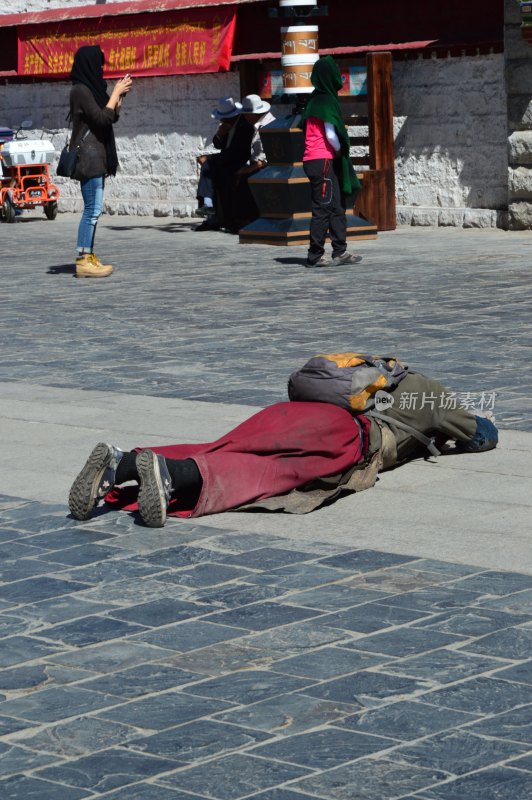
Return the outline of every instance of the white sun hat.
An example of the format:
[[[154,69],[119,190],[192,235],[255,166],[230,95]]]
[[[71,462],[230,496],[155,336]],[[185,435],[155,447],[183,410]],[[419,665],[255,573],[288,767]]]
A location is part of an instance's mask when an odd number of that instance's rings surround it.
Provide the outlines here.
[[[269,103],[264,100],[258,95],[254,94],[250,94],[242,99],[242,113],[263,114],[270,110],[271,107]]]

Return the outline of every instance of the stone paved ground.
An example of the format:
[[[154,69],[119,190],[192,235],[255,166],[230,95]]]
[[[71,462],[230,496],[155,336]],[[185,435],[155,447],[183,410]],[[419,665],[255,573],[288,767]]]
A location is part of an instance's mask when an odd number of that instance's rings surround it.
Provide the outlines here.
[[[0,353],[0,380],[28,381],[49,385],[263,406],[286,397],[286,376],[316,352],[385,351],[401,356],[414,367],[446,382],[459,393],[498,393],[495,412],[504,427],[531,430],[532,371],[527,369],[532,341],[530,321],[532,233],[506,233],[499,230],[403,229],[357,245],[365,260],[354,269],[305,270],[304,247],[239,246],[235,238],[222,233],[194,233],[188,220],[105,217],[98,232],[97,250],[118,267],[112,281],[75,281],[71,274],[77,215],[63,215],[51,223],[33,213],[13,224],[0,226],[1,318],[5,332]]]
[[[528,576],[364,549],[345,549],[330,542],[297,544],[281,538],[217,531],[211,527],[171,521],[163,531],[145,531],[127,514],[103,514],[84,524],[67,519],[64,508],[1,497],[0,628],[5,638],[0,654],[1,797],[5,800],[101,798],[117,800],[235,800],[243,797],[258,800],[383,800],[412,797],[424,800],[523,800],[532,797],[531,711],[532,707],[532,581]]]
[[[217,528],[215,516],[196,523],[171,520],[163,530],[145,530],[131,515],[98,513],[85,525],[68,518],[66,506],[4,496],[0,496],[0,792],[1,800],[76,800],[81,797],[132,800],[526,800],[532,799],[532,579],[525,574],[338,544],[330,536],[321,542]],[[0,379],[30,386],[99,389],[119,397],[133,394],[261,405],[283,398],[288,371],[318,350],[393,350],[461,392],[499,391],[495,409],[504,428],[531,429],[528,405],[532,395],[529,369],[530,235],[485,231],[399,231],[359,245],[365,259],[356,271],[308,271],[301,265],[304,250],[238,246],[230,236],[193,234],[187,221],[105,218],[99,235],[100,249],[120,266],[114,279],[100,282],[74,281],[69,264],[76,220],[65,216],[50,224],[28,215],[12,226],[0,226],[1,318]]]

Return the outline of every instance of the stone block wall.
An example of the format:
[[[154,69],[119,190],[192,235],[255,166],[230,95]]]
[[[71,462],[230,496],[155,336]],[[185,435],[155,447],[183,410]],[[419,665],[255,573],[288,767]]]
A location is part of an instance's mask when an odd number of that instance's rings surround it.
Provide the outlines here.
[[[397,62],[394,68],[394,101],[398,224],[470,226],[490,227],[504,224],[507,205],[508,179],[507,132],[503,55]],[[227,93],[239,97],[239,77],[237,72],[215,74],[142,78],[136,80],[131,94],[125,99],[122,116],[115,128],[121,168],[117,177],[108,181],[106,192],[106,210],[111,213],[151,215],[190,215],[196,206],[195,196],[198,174],[195,157],[207,148],[216,126],[209,115],[219,96]],[[58,153],[65,142],[69,84],[62,81],[30,84],[7,84],[0,95],[0,119],[3,124],[13,126],[30,115],[38,136],[42,127],[59,131],[52,137]],[[528,195],[527,178],[532,161],[532,133],[518,131],[510,143],[516,162],[512,178],[516,203]],[[58,178],[62,194],[60,206],[62,211],[77,211],[81,206],[77,184]],[[512,98],[519,105],[519,96]]]
[[[532,229],[532,46],[523,39],[520,27],[520,15],[519,6],[516,0],[505,0],[505,69],[507,100],[508,128],[508,228],[513,229]]]
[[[199,75],[144,78],[136,80],[133,89],[124,101],[120,119],[115,128],[120,167],[116,177],[108,179],[106,186],[106,212],[122,214],[188,216],[197,207],[195,196],[198,178],[197,155],[208,150],[216,125],[210,114],[220,96],[227,94],[239,97],[239,73],[220,73]],[[29,132],[30,138],[43,135],[53,141],[56,149],[56,161],[68,134],[65,119],[67,113],[70,84],[65,82],[46,82],[31,84],[9,84],[0,95],[0,119],[2,125],[16,127],[23,119],[32,118],[34,130]],[[59,206],[61,211],[79,211],[82,207],[78,183],[67,179],[55,178],[62,194]],[[47,132],[56,131],[50,136]]]
[[[509,184],[511,196],[511,225],[532,227],[530,175],[532,171],[532,49],[522,39],[518,24],[518,3],[507,0],[506,46],[511,48],[513,61],[505,63],[503,54],[397,61],[394,66],[394,95],[397,215],[398,224],[493,227],[507,224]],[[216,74],[147,78],[138,79],[124,105],[121,119],[115,129],[121,166],[118,176],[108,181],[106,192],[106,209],[109,213],[186,216],[194,212],[198,172],[195,157],[208,148],[215,126],[209,115],[218,98],[226,93],[239,97],[239,77],[237,72]],[[65,142],[69,84],[65,82],[4,85],[0,94],[0,124],[14,126],[31,115],[37,136],[43,128],[56,129],[53,139],[58,153]],[[12,0],[9,11],[15,13],[92,4],[92,0]],[[77,211],[82,207],[76,183],[57,178],[62,192],[60,210]],[[513,126],[509,140],[507,116]]]
[[[395,62],[393,75],[397,210],[398,224],[494,227],[505,225],[507,204],[507,130],[504,79],[504,58],[502,54],[440,59],[422,59]]]
[[[19,13],[43,11],[61,8],[77,7],[87,5],[95,5],[94,1],[88,0],[10,0],[9,8],[1,13],[19,14]]]

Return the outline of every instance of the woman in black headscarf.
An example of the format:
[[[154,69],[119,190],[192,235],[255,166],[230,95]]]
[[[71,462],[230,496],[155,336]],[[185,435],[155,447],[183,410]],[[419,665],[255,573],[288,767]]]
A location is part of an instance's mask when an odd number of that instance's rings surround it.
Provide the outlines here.
[[[105,176],[116,174],[118,163],[113,126],[118,119],[123,95],[131,89],[132,81],[128,75],[117,82],[109,96],[107,92],[107,84],[103,77],[104,54],[98,45],[80,47],[75,55],[71,72],[72,88],[70,94],[70,113],[72,120],[72,133],[70,149],[81,143],[80,154],[74,176],[80,183],[84,204],[84,209],[78,231],[76,266],[76,277],[107,277],[113,270],[112,265],[103,265],[93,251],[94,240],[97,222],[103,208]]]

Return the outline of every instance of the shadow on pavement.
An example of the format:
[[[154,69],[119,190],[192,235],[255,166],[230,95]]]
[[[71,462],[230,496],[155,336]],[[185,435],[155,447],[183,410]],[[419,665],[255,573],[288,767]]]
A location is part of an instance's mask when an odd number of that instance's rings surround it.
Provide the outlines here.
[[[287,265],[293,265],[306,266],[306,258],[286,257],[288,258],[276,258],[273,260],[280,264]]]
[[[94,508],[89,519],[82,521],[78,520],[68,511],[65,516],[66,519],[79,522],[81,525],[89,523],[94,523],[101,519],[106,517],[111,514],[115,519],[118,511],[127,515],[132,522],[133,526],[142,528],[147,531],[147,527],[137,511],[127,511],[123,509],[118,509],[107,505],[104,503]],[[174,519],[178,520],[179,518],[169,517],[170,520]]]
[[[144,229],[142,230],[151,229],[168,233],[176,233],[187,232],[194,229],[198,223],[197,219],[193,222],[185,224],[182,222],[171,223],[163,226],[157,225],[131,225],[125,226],[105,225],[106,229],[120,232],[125,231],[130,231],[138,229]]]
[[[50,222],[44,215],[40,216],[36,216],[34,215],[30,216],[26,216],[21,213],[18,213],[13,223],[6,223],[5,220],[2,220],[3,224],[18,224],[23,223],[25,224],[39,222]]]
[[[50,266],[46,273],[47,274],[57,275],[62,274],[69,274],[73,276],[75,275],[75,264],[62,264],[60,265],[56,265]]]

